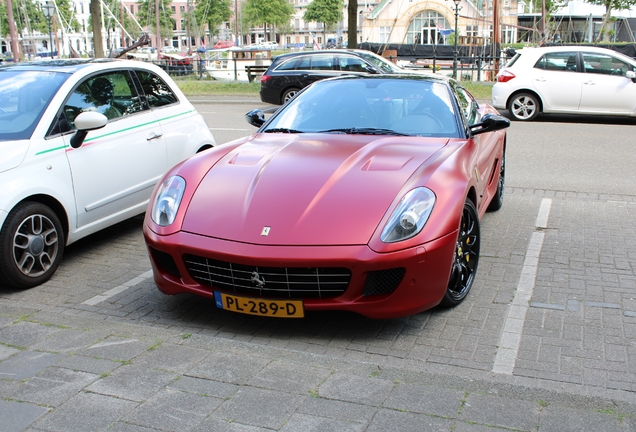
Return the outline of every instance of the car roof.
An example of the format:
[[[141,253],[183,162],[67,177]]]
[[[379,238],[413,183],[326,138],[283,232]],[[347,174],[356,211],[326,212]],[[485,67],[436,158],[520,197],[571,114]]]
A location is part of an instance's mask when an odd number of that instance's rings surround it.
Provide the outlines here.
[[[533,52],[537,53],[550,52],[578,51],[594,52],[605,53],[617,53],[617,51],[612,50],[604,48],[588,46],[568,45],[560,45],[558,46],[532,47],[525,47],[518,51],[521,52]]]
[[[283,59],[297,56],[306,55],[331,54],[337,53],[340,54],[344,53],[348,53],[356,55],[372,53],[373,52],[365,50],[357,49],[339,49],[334,49],[319,50],[307,51],[301,51],[289,53],[281,54],[276,57],[276,59]]]
[[[9,63],[0,65],[0,71],[14,70],[17,71],[41,71],[71,73],[71,74],[85,68],[95,68],[101,65],[117,63],[123,67],[127,66],[129,67],[133,65],[139,66],[139,62],[121,59],[104,58],[94,59],[65,59],[47,60],[27,62]]]
[[[345,75],[326,79],[317,81],[317,83],[328,81],[355,80],[407,80],[420,81],[435,82],[447,85],[450,85],[450,81],[456,81],[451,77],[435,74],[412,74],[392,73],[394,74],[352,75]]]

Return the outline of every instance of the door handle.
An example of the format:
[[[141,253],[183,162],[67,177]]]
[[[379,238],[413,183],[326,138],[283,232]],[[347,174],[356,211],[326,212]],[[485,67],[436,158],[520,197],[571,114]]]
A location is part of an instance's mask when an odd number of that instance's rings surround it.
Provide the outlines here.
[[[163,135],[162,133],[156,134],[158,133],[153,132],[146,138],[148,142],[149,141],[161,138]]]
[[[588,85],[595,85],[595,82],[593,81],[585,81],[587,82],[583,82],[583,84]]]

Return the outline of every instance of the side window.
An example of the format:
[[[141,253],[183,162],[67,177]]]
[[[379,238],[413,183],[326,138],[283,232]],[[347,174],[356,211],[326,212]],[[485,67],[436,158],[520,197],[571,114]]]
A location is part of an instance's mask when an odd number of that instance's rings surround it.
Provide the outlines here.
[[[303,69],[296,66],[299,62],[299,58],[293,58],[286,61],[279,65],[276,69],[277,71],[286,70],[290,70]],[[307,60],[307,65],[308,67],[309,63]]]
[[[547,53],[538,60],[534,67],[540,69],[554,71],[562,71],[577,72],[577,62],[576,60],[577,56],[576,52],[554,52],[552,53]]]
[[[82,82],[71,95],[64,106],[64,115],[70,129],[74,129],[74,119],[81,113],[87,111],[94,111],[104,114],[110,121],[142,110],[142,106],[128,71],[118,71],[91,77]]]
[[[341,71],[363,72],[367,72],[367,66],[365,62],[361,59],[357,57],[351,56],[339,56],[339,63]]]
[[[603,74],[610,75],[625,76],[626,72],[629,71],[634,70],[633,66],[619,59],[609,55],[593,53],[583,53],[583,59],[584,71],[587,73]]]
[[[155,108],[179,102],[178,99],[170,87],[158,76],[150,72],[137,70],[136,72],[146,97],[147,102],[151,108]]]
[[[457,87],[457,93],[459,105],[462,113],[466,119],[468,125],[474,124],[478,122],[478,117],[477,104],[473,97],[464,89],[460,87]]]
[[[333,55],[327,54],[321,54],[319,55],[315,55],[311,57],[311,70],[334,70],[334,59]]]

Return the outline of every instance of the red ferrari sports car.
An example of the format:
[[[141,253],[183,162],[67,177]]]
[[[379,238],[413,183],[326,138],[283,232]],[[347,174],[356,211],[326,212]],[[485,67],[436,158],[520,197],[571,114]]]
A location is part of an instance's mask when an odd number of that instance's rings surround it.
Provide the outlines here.
[[[253,134],[195,156],[170,170],[154,190],[143,226],[157,287],[165,294],[191,293],[215,299],[216,307],[240,313],[278,317],[303,317],[307,311],[347,310],[373,318],[390,318],[418,313],[437,305],[455,306],[470,292],[479,262],[480,219],[486,211],[500,209],[504,195],[506,132],[510,122],[489,105],[479,103],[455,80],[432,76],[379,76],[345,77],[320,81],[306,88],[267,119],[260,109],[246,113],[247,121],[259,129]]]

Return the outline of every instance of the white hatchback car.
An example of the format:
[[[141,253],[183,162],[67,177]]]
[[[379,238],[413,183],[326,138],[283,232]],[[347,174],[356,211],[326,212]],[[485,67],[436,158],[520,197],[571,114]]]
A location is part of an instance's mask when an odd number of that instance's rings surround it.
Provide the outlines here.
[[[51,277],[59,265],[65,246],[90,234],[145,211],[151,191],[167,169],[192,155],[215,145],[213,136],[204,120],[166,73],[151,64],[134,61],[103,59],[94,59],[9,64],[0,68],[0,225],[0,287],[28,288],[42,283]]]
[[[612,50],[601,48],[577,46],[556,46],[554,47],[526,48],[519,50],[498,74],[497,79],[492,91],[492,105],[499,109],[507,109],[514,120],[532,120],[540,113],[551,113],[636,116],[636,60]]]

